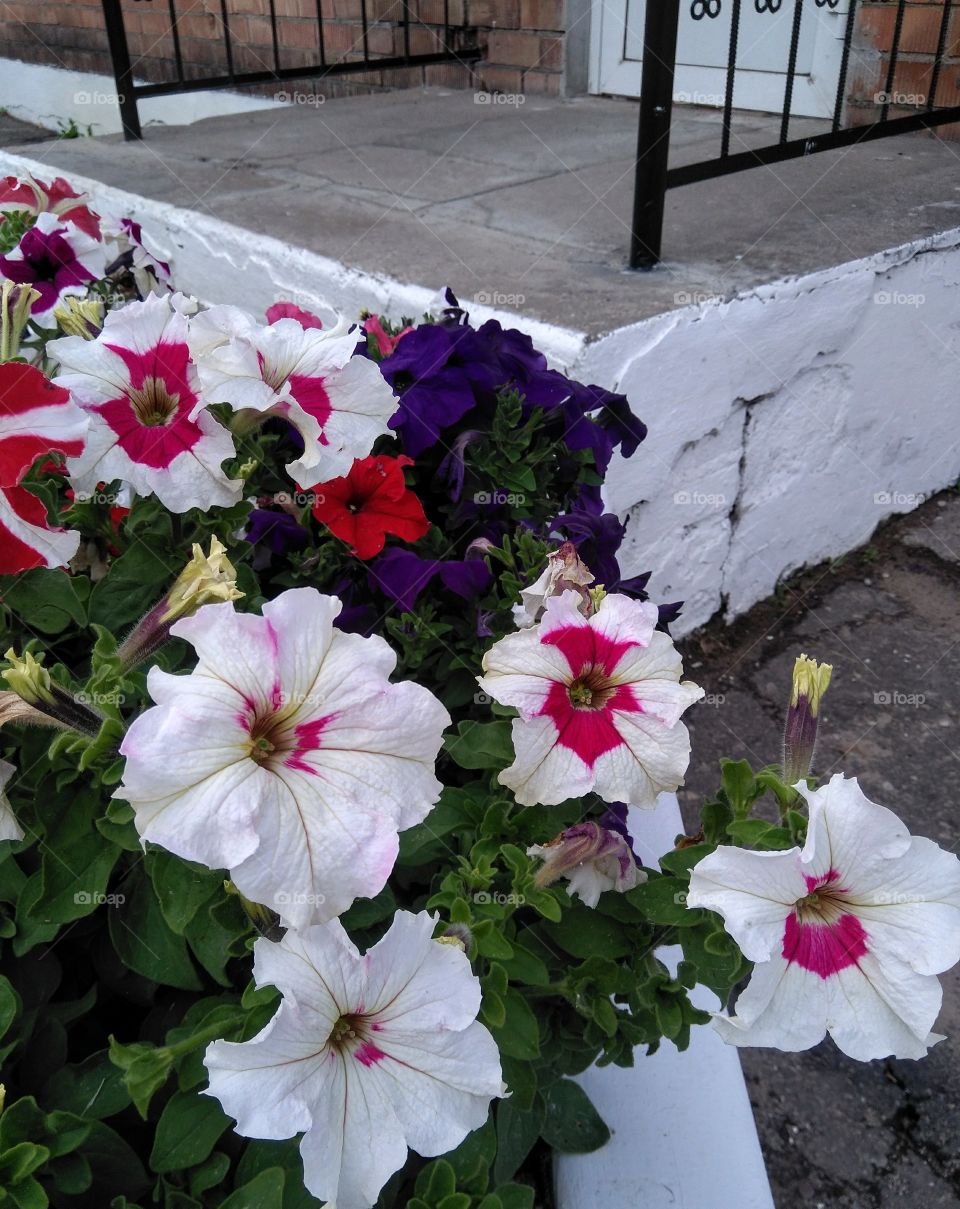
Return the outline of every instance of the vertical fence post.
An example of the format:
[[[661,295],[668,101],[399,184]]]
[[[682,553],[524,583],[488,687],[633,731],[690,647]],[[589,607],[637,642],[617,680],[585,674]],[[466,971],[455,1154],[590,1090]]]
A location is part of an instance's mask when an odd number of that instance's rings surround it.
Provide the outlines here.
[[[648,269],[659,263],[666,190],[678,24],[681,0],[647,0],[645,22],[633,215],[629,267]]]
[[[134,81],[120,0],[102,0],[109,47],[117,91],[123,133],[126,140],[143,139],[134,89]]]

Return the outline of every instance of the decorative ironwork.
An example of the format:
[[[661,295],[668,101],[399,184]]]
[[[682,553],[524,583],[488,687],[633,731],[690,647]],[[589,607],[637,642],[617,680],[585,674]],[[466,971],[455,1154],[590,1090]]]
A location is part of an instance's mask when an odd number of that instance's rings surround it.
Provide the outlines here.
[[[889,101],[881,104],[875,121],[864,125],[845,125],[850,56],[857,15],[857,0],[848,0],[843,27],[842,46],[832,120],[822,134],[790,138],[790,127],[802,25],[813,10],[801,0],[793,0],[789,51],[784,67],[784,96],[780,111],[780,138],[769,145],[730,151],[736,73],[742,70],[737,61],[741,14],[747,0],[731,0],[730,36],[719,153],[703,160],[671,167],[669,163],[679,20],[687,0],[648,0],[645,19],[644,54],[633,214],[629,263],[632,268],[651,268],[660,262],[666,193],[669,189],[829,150],[960,122],[960,104],[937,104],[937,91],[948,50],[950,21],[958,0],[944,0],[941,13],[939,34],[925,110],[900,117],[889,117]],[[892,93],[908,0],[898,0],[889,44],[879,48],[888,61],[885,95]],[[719,16],[722,0],[693,0],[688,9],[694,20]],[[778,13],[784,0],[753,0],[757,13]],[[815,0],[816,8],[837,10],[840,0]]]
[[[711,18],[715,18],[720,15],[722,6],[722,0],[691,0],[690,11],[691,17],[695,20],[699,21],[706,17]]]
[[[316,24],[315,61],[291,66],[284,65],[276,0],[261,0],[258,19],[269,20],[272,65],[263,63],[263,70],[235,70],[233,50],[234,33],[226,0],[221,0],[221,29],[226,73],[218,75],[196,76],[186,74],[177,21],[177,0],[169,0],[170,28],[173,46],[174,79],[145,84],[135,82],[121,0],[102,0],[106,26],[125,139],[142,138],[137,102],[142,98],[259,84],[280,84],[299,80],[333,78],[351,73],[444,63],[472,64],[484,56],[475,31],[451,20],[449,0],[443,0],[441,16],[424,25],[414,13],[410,0],[402,0],[397,19],[388,22],[378,17],[377,28],[390,26],[399,44],[394,54],[378,55],[370,52],[367,32],[375,14],[371,0],[358,0],[356,58],[330,57],[324,38],[330,24],[322,14],[322,0],[316,0]],[[415,24],[432,33],[436,50],[412,52],[411,47],[411,28]],[[257,6],[245,1],[243,13],[258,12]],[[306,0],[300,0],[299,13],[306,16]],[[721,0],[707,0],[719,9]]]

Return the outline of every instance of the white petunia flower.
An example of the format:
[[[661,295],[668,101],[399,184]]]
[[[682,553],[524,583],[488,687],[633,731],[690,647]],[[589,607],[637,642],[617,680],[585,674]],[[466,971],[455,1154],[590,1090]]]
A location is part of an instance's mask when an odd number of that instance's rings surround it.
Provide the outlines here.
[[[736,1016],[715,1016],[715,1024],[726,1041],[740,1046],[769,1046],[793,1052],[818,1044],[828,1031],[843,1052],[859,1061],[882,1057],[919,1058],[941,1037],[931,1032],[941,1006],[942,992],[937,976],[960,961],[960,861],[927,838],[913,837],[895,814],[866,798],[855,779],[838,774],[817,791],[797,783],[811,810],[804,849],[758,853],[724,845],[698,863],[692,873],[687,905],[717,911],[747,959],[757,963],[749,984],[736,1003]]]
[[[25,834],[16,819],[6,793],[6,786],[16,770],[15,765],[0,759],[0,841],[21,840]]]
[[[257,985],[275,985],[284,996],[277,1014],[259,1034],[244,1044],[218,1040],[209,1046],[205,1058],[211,1094],[236,1121],[239,1135],[264,1139],[282,1139],[304,1133],[300,1144],[306,1188],[333,1209],[370,1209],[390,1175],[405,1163],[409,1147],[427,1158],[449,1152],[486,1121],[490,1100],[505,1093],[497,1047],[488,1030],[475,1019],[481,1002],[480,984],[460,949],[431,940],[435,920],[429,915],[399,912],[383,939],[362,957],[338,922],[311,926],[302,933],[288,932],[280,942],[256,941],[254,973]]]
[[[594,791],[606,800],[652,808],[660,791],[673,791],[682,783],[689,758],[689,735],[679,716],[704,693],[698,686],[680,679],[683,663],[669,636],[655,630],[657,607],[619,594],[605,595],[597,612],[588,619],[579,611],[580,598],[575,591],[547,599],[542,623],[502,638],[485,655],[480,686],[495,700],[520,711],[512,729],[516,762],[498,775],[501,783],[512,789],[519,803],[552,805]]]
[[[200,397],[200,382],[187,345],[186,300],[180,295],[152,296],[108,313],[102,330],[92,341],[75,335],[49,343],[48,352],[61,363],[55,382],[70,391],[72,397],[89,415],[91,424],[84,454],[68,460],[68,474],[77,493],[92,493],[100,481],[125,480],[141,495],[155,494],[169,510],[180,513],[195,507],[229,506],[239,500],[243,480],[229,480],[221,469],[223,461],[236,455],[231,435],[206,408],[209,401]]]
[[[306,328],[293,318],[282,318],[269,325],[258,324],[252,316],[236,307],[216,306],[198,315],[191,324],[191,340],[206,393],[216,402],[226,402],[237,411],[250,410],[284,418],[297,430],[305,443],[302,456],[285,467],[298,484],[305,488],[347,474],[354,460],[369,455],[377,438],[390,432],[387,423],[399,404],[374,361],[354,353],[362,335],[345,322],[332,329]]]
[[[212,868],[224,868],[245,897],[274,909],[292,927],[328,920],[346,910],[355,898],[374,896],[384,886],[398,854],[398,832],[422,821],[441,793],[433,768],[449,715],[429,690],[411,682],[389,683],[397,656],[383,639],[341,632],[333,627],[341,601],[310,588],[290,589],[263,606],[262,615],[236,613],[233,603],[209,604],[170,629],[195,647],[199,663],[190,675],[172,675],[153,666],[147,685],[156,705],[133,721],[120,750],[128,759],[118,796],[132,804],[140,838]]]

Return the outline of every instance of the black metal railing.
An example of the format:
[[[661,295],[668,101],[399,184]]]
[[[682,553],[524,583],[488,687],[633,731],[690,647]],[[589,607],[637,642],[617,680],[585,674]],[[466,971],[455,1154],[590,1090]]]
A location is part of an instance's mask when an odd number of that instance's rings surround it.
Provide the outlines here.
[[[410,0],[392,0],[385,8],[381,3],[375,20],[371,15],[371,0],[359,0],[355,17],[335,24],[352,30],[350,50],[336,57],[328,49],[321,0],[316,0],[316,16],[309,19],[315,26],[315,61],[284,66],[281,26],[286,14],[278,13],[276,0],[263,0],[261,16],[270,22],[270,47],[256,48],[234,36],[227,0],[221,0],[215,17],[226,70],[217,74],[202,74],[202,65],[191,64],[187,75],[180,25],[182,19],[197,14],[197,5],[182,0],[178,10],[177,0],[139,0],[138,8],[169,13],[168,37],[172,51],[173,79],[140,84],[134,79],[140,59],[132,58],[121,0],[102,0],[123,130],[126,139],[143,138],[137,102],[147,98],[207,90],[336,77],[350,74],[449,63],[469,64],[483,55],[474,30],[451,23],[450,0],[442,0],[440,22],[423,23],[412,9]],[[374,30],[395,30],[394,53],[375,54],[370,48]],[[254,69],[237,69],[236,62],[240,49],[249,57],[252,49],[263,50],[266,56]],[[411,31],[427,31],[437,49],[418,51],[411,49]],[[161,33],[141,59],[145,62],[157,57],[155,49],[165,37]],[[236,21],[250,16],[247,8],[242,17],[235,14]]]
[[[784,90],[778,141],[766,146],[730,151],[742,6],[750,2],[758,14],[778,14],[784,0],[648,0],[646,8],[638,143],[630,258],[631,268],[651,268],[660,262],[666,191],[671,188],[819,152],[960,121],[960,106],[936,106],[953,0],[944,0],[935,56],[930,64],[930,85],[916,112],[894,118],[889,116],[908,0],[897,0],[891,46],[881,52],[889,58],[879,118],[863,125],[844,126],[851,47],[856,23],[857,0],[850,0],[844,27],[833,113],[823,133],[790,138],[798,53],[804,18],[804,0],[794,0],[788,52],[784,65]],[[731,23],[722,111],[719,154],[711,159],[670,167],[669,153],[679,21],[683,7],[693,20],[716,19],[729,3]],[[817,8],[836,9],[839,0],[814,0]]]

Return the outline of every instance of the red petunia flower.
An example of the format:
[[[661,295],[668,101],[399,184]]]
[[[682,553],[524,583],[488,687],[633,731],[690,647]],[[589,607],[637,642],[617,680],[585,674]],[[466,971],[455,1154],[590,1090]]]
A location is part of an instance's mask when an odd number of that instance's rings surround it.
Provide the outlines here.
[[[429,525],[420,500],[406,485],[402,468],[413,463],[410,457],[372,456],[355,460],[348,475],[317,485],[313,515],[328,527],[333,534],[351,545],[356,556],[367,561],[383,550],[387,533],[411,542],[427,533]]]

